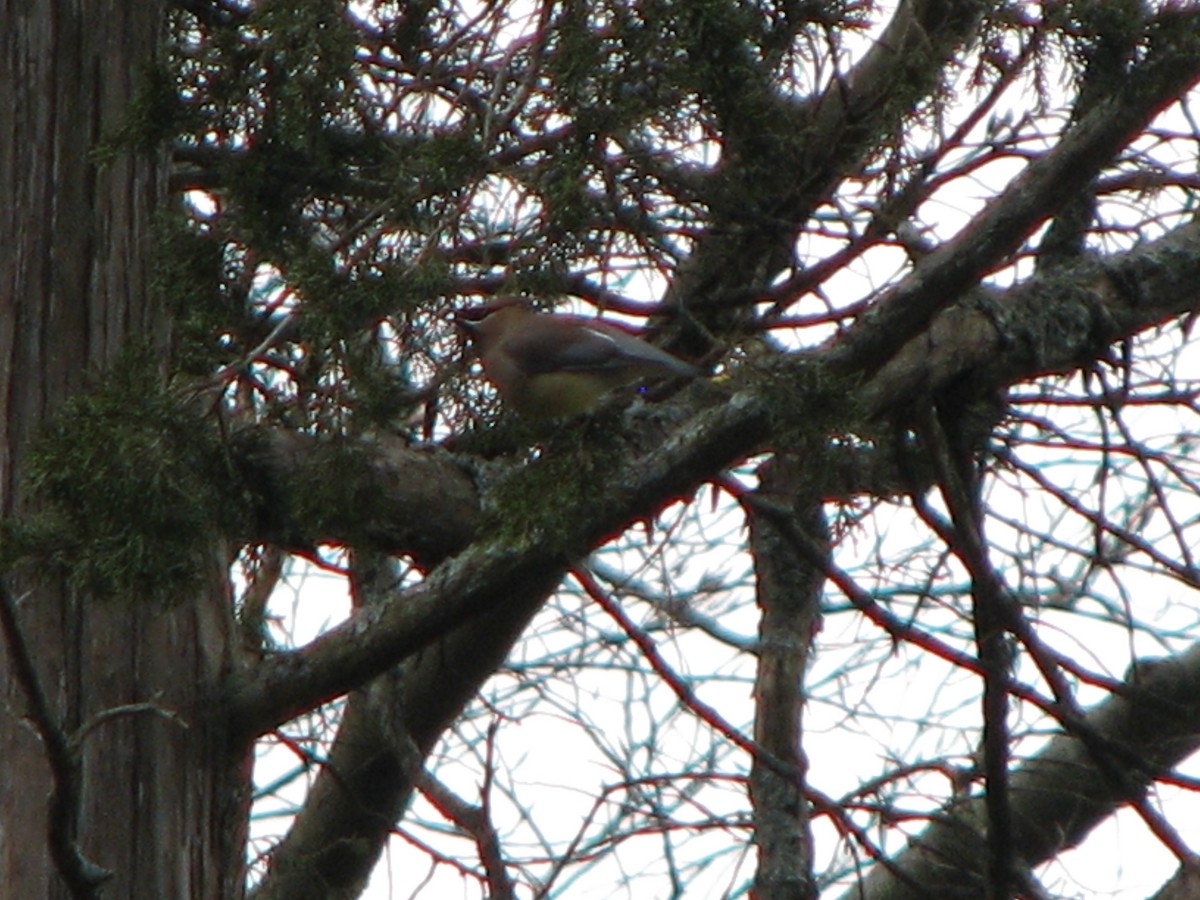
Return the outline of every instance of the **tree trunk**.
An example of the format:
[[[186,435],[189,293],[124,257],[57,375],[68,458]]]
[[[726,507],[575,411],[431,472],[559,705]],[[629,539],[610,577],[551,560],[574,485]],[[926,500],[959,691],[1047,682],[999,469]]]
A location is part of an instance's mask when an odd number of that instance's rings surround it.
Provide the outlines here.
[[[132,595],[98,600],[44,575],[9,573],[17,629],[32,663],[33,678],[18,677],[12,630],[0,652],[0,810],[0,880],[6,897],[98,896],[99,869],[109,870],[102,892],[107,897],[236,898],[242,889],[246,748],[232,748],[196,713],[229,660],[229,614],[221,548],[213,546],[209,589],[165,605]],[[0,254],[0,509],[5,517],[25,517],[36,507],[26,488],[30,441],[87,379],[106,368],[131,337],[167,352],[169,335],[165,312],[150,290],[152,215],[166,196],[163,154],[124,148],[102,163],[93,151],[125,122],[162,41],[165,8],[158,2],[51,0],[0,4]],[[51,772],[52,733],[69,739],[85,722],[95,726],[78,746],[62,744],[77,764]],[[96,715],[134,702],[151,705],[96,721]],[[44,695],[47,714],[39,722],[30,692]],[[57,847],[51,837],[50,795],[56,794]]]

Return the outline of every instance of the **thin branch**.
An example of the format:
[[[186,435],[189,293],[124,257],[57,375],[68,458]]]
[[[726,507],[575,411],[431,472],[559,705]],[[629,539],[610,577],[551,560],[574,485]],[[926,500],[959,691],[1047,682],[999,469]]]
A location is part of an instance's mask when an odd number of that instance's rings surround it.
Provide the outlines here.
[[[671,668],[653,642],[603,589],[591,573],[581,568],[573,568],[570,573],[590,599],[603,609],[635,643],[657,673],[685,706],[693,711],[707,724],[750,755],[763,761],[781,774],[790,777],[798,777],[799,773],[788,763],[775,757],[730,723],[712,707],[699,699],[689,685]]]
[[[421,769],[416,777],[419,790],[442,815],[472,837],[476,844],[487,878],[489,900],[513,900],[516,896],[516,888],[508,870],[509,864],[504,857],[500,838],[491,819],[490,798],[491,765],[485,769],[485,784],[481,792],[481,804],[477,806],[465,801],[439,781],[428,771]],[[491,756],[493,728],[489,728],[488,756]]]
[[[771,754],[752,739],[745,736],[710,706],[700,701],[682,678],[671,669],[652,641],[603,590],[590,573],[577,568],[570,572],[590,598],[609,614],[635,643],[650,662],[654,669],[683,703],[714,729],[758,761],[784,777],[801,779],[801,774],[795,767]],[[842,835],[867,851],[872,860],[886,867],[890,864],[865,831],[856,825],[839,805],[829,797],[809,787],[805,787],[804,796],[816,812],[827,816]]]
[[[80,764],[76,746],[56,721],[41,685],[27,644],[18,622],[17,605],[5,580],[0,579],[0,621],[16,681],[25,697],[28,717],[43,741],[53,780],[48,823],[48,840],[55,864],[74,900],[94,900],[100,896],[100,887],[115,874],[88,859],[76,842],[80,799]]]
[[[72,752],[76,752],[93,730],[115,719],[134,715],[151,714],[156,715],[184,729],[188,728],[187,722],[175,711],[165,708],[154,702],[139,702],[119,705],[102,710],[90,717],[70,736],[69,742]]]
[[[1015,860],[1008,771],[1009,763],[1008,697],[1010,689],[1012,658],[1007,643],[1008,622],[1021,615],[989,560],[983,533],[983,513],[979,502],[980,480],[970,447],[952,446],[953,438],[946,431],[940,413],[927,415],[925,433],[930,444],[939,485],[953,522],[950,546],[971,574],[975,643],[983,671],[983,768],[987,817],[988,878],[986,882],[987,900],[1007,900],[1014,886]],[[927,506],[922,499],[914,498],[919,513]]]
[[[1053,149],[1038,158],[965,230],[922,260],[907,279],[881,296],[864,316],[838,338],[831,350],[831,363],[845,371],[875,373],[884,366],[909,340],[925,330],[936,314],[1005,260],[1047,218],[1069,201],[1161,110],[1200,78],[1200,42],[1179,42],[1183,44],[1156,49],[1130,72],[1119,101],[1100,105],[1071,128]],[[1194,28],[1197,14],[1194,10],[1176,26]]]

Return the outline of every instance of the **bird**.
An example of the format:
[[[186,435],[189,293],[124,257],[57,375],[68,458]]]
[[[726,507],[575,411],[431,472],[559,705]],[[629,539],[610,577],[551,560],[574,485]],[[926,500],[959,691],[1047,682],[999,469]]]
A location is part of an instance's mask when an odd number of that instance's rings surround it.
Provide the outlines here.
[[[530,419],[563,419],[593,411],[605,396],[617,388],[678,379],[692,379],[704,375],[704,371],[643,340],[614,323],[576,315],[537,313],[525,297],[502,297],[456,313],[456,320],[472,339],[488,379],[492,382],[507,407]]]

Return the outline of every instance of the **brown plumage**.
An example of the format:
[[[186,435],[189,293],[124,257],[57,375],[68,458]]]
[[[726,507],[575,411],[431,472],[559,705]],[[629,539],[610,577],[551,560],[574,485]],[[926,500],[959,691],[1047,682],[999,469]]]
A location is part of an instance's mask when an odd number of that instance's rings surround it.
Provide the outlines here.
[[[508,406],[525,416],[544,419],[565,417],[591,411],[607,393],[619,387],[702,375],[703,371],[638,338],[615,324],[581,316],[535,313],[525,299],[502,298],[458,314],[458,321],[471,334],[486,374]]]

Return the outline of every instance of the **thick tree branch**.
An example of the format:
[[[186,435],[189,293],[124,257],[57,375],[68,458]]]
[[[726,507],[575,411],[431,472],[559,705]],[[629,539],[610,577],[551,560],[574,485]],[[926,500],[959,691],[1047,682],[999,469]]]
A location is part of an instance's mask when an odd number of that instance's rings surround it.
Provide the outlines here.
[[[1200,859],[1192,858],[1185,862],[1166,884],[1149,900],[1192,900],[1200,895]]]
[[[566,520],[554,514],[562,498],[547,495],[538,475],[556,458],[553,453],[513,477],[530,480],[517,494],[546,498],[544,522],[535,509],[523,540],[495,539],[475,545],[434,571],[425,582],[398,595],[378,609],[367,609],[302,650],[269,658],[253,669],[235,674],[228,686],[228,708],[240,728],[256,734],[321,701],[340,695],[486,611],[502,619],[507,608],[526,616],[557,583],[571,560],[708,479],[729,465],[768,445],[772,433],[811,429],[820,409],[853,410],[871,415],[902,409],[917,383],[928,389],[968,378],[972,389],[993,389],[1045,373],[1069,371],[1102,355],[1109,344],[1200,305],[1192,286],[1200,281],[1200,226],[1187,226],[1158,241],[1104,263],[1093,262],[1048,284],[1040,279],[1014,290],[1000,317],[978,304],[951,310],[921,339],[848,400],[837,384],[814,376],[823,352],[778,363],[766,371],[742,376],[750,384],[729,394],[722,386],[699,385],[671,410],[694,412],[650,453],[620,446],[619,427],[608,435],[618,446],[596,451],[623,462],[605,476],[609,491],[583,485],[582,514]]]
[[[249,543],[269,543],[291,548],[308,549],[319,543],[345,544],[409,555],[426,569],[463,548],[475,537],[479,521],[479,498],[473,479],[454,456],[435,447],[415,448],[392,436],[379,435],[369,440],[330,442],[299,433],[276,430],[255,430],[235,437],[229,450],[253,506],[247,534],[236,536]]]
[[[1035,376],[1067,373],[1104,356],[1111,343],[1200,308],[1194,287],[1200,277],[1200,223],[1193,223],[1126,253],[1107,258],[1087,257],[1076,265],[1040,275],[1006,292],[980,290],[937,316],[926,331],[911,340],[857,393],[863,411],[869,418],[893,413],[896,407],[949,388],[977,396]]]
[[[1194,12],[1174,24],[1182,31],[1174,40],[1163,39],[1164,47],[1154,47],[1147,60],[1131,71],[1120,94],[1083,117],[1054,148],[1033,163],[958,236],[944,244],[919,263],[911,276],[876,300],[868,312],[838,338],[829,361],[841,370],[873,372],[887,362],[903,345],[923,331],[934,315],[1004,262],[1041,223],[1077,195],[1154,116],[1200,79],[1200,13]]]
[[[468,619],[492,608],[528,603],[530,597],[545,598],[559,580],[567,563],[561,556],[533,543],[514,548],[488,542],[470,548],[454,560],[438,568],[421,585],[398,594],[384,605],[360,610],[349,621],[326,633],[301,650],[270,657],[251,668],[232,675],[225,688],[225,700],[235,731],[250,736],[260,734],[306,710],[346,692],[447,635]]]
[[[612,446],[596,441],[594,455],[616,466],[605,475],[606,490],[567,453],[552,454],[514,475],[508,493],[533,506],[523,533],[493,537],[477,543],[433,571],[424,582],[398,594],[382,606],[359,610],[351,619],[300,650],[271,657],[231,676],[226,686],[223,709],[237,731],[256,735],[319,703],[343,693],[482,614],[525,616],[550,593],[571,561],[639,519],[647,518],[673,499],[689,495],[705,477],[746,454],[767,437],[768,411],[749,392],[695,418],[662,441],[655,451],[639,456],[622,443],[620,428],[605,436]],[[548,493],[547,471],[557,490],[588,497],[580,515],[562,517],[563,494]],[[489,659],[490,652],[477,652],[467,659]],[[491,625],[496,634],[507,634],[507,628]],[[576,484],[565,487],[573,471]]]
[[[729,147],[706,189],[714,219],[672,283],[667,299],[698,311],[708,307],[724,308],[755,299],[792,261],[792,239],[839,178],[860,166],[865,155],[874,151],[877,135],[891,133],[916,105],[938,90],[940,73],[965,41],[972,39],[985,4],[978,2],[947,3],[943,0],[904,0],[874,46],[850,72],[836,75],[824,91],[801,104],[776,96],[772,79],[749,83],[728,107],[723,122]]]
[[[837,179],[848,172],[859,170],[863,155],[877,150],[878,135],[891,133],[919,102],[938,91],[947,63],[962,51],[963,44],[974,39],[986,2],[948,2],[944,0],[901,0],[887,28],[860,62],[845,76],[836,77],[826,90],[805,103],[805,116],[811,119],[812,130],[805,133],[804,170],[822,198],[828,196]]]
[[[1125,692],[1099,704],[1086,715],[1085,724],[1091,733],[1144,762],[1140,770],[1129,769],[1127,779],[1115,782],[1106,764],[1096,760],[1083,739],[1062,733],[1012,774],[1010,785],[1015,847],[1019,858],[1031,868],[1081,841],[1090,830],[1122,804],[1137,799],[1154,778],[1165,773],[1200,747],[1200,644],[1167,660],[1140,663],[1126,683]],[[949,806],[889,867],[880,866],[846,894],[847,900],[914,900],[929,896],[927,890],[913,885],[939,885],[938,898],[972,900],[983,895],[982,878],[985,857],[984,802],[979,796]]]
[[[409,757],[413,756],[400,696],[401,670],[392,670],[349,694],[332,746],[303,805],[283,840],[271,851],[268,872],[248,895],[253,900],[320,898],[324,900],[351,900],[361,893],[408,798],[411,787]],[[382,603],[394,587],[396,568],[388,557],[369,553],[354,553],[351,564],[353,594],[358,606]]]

